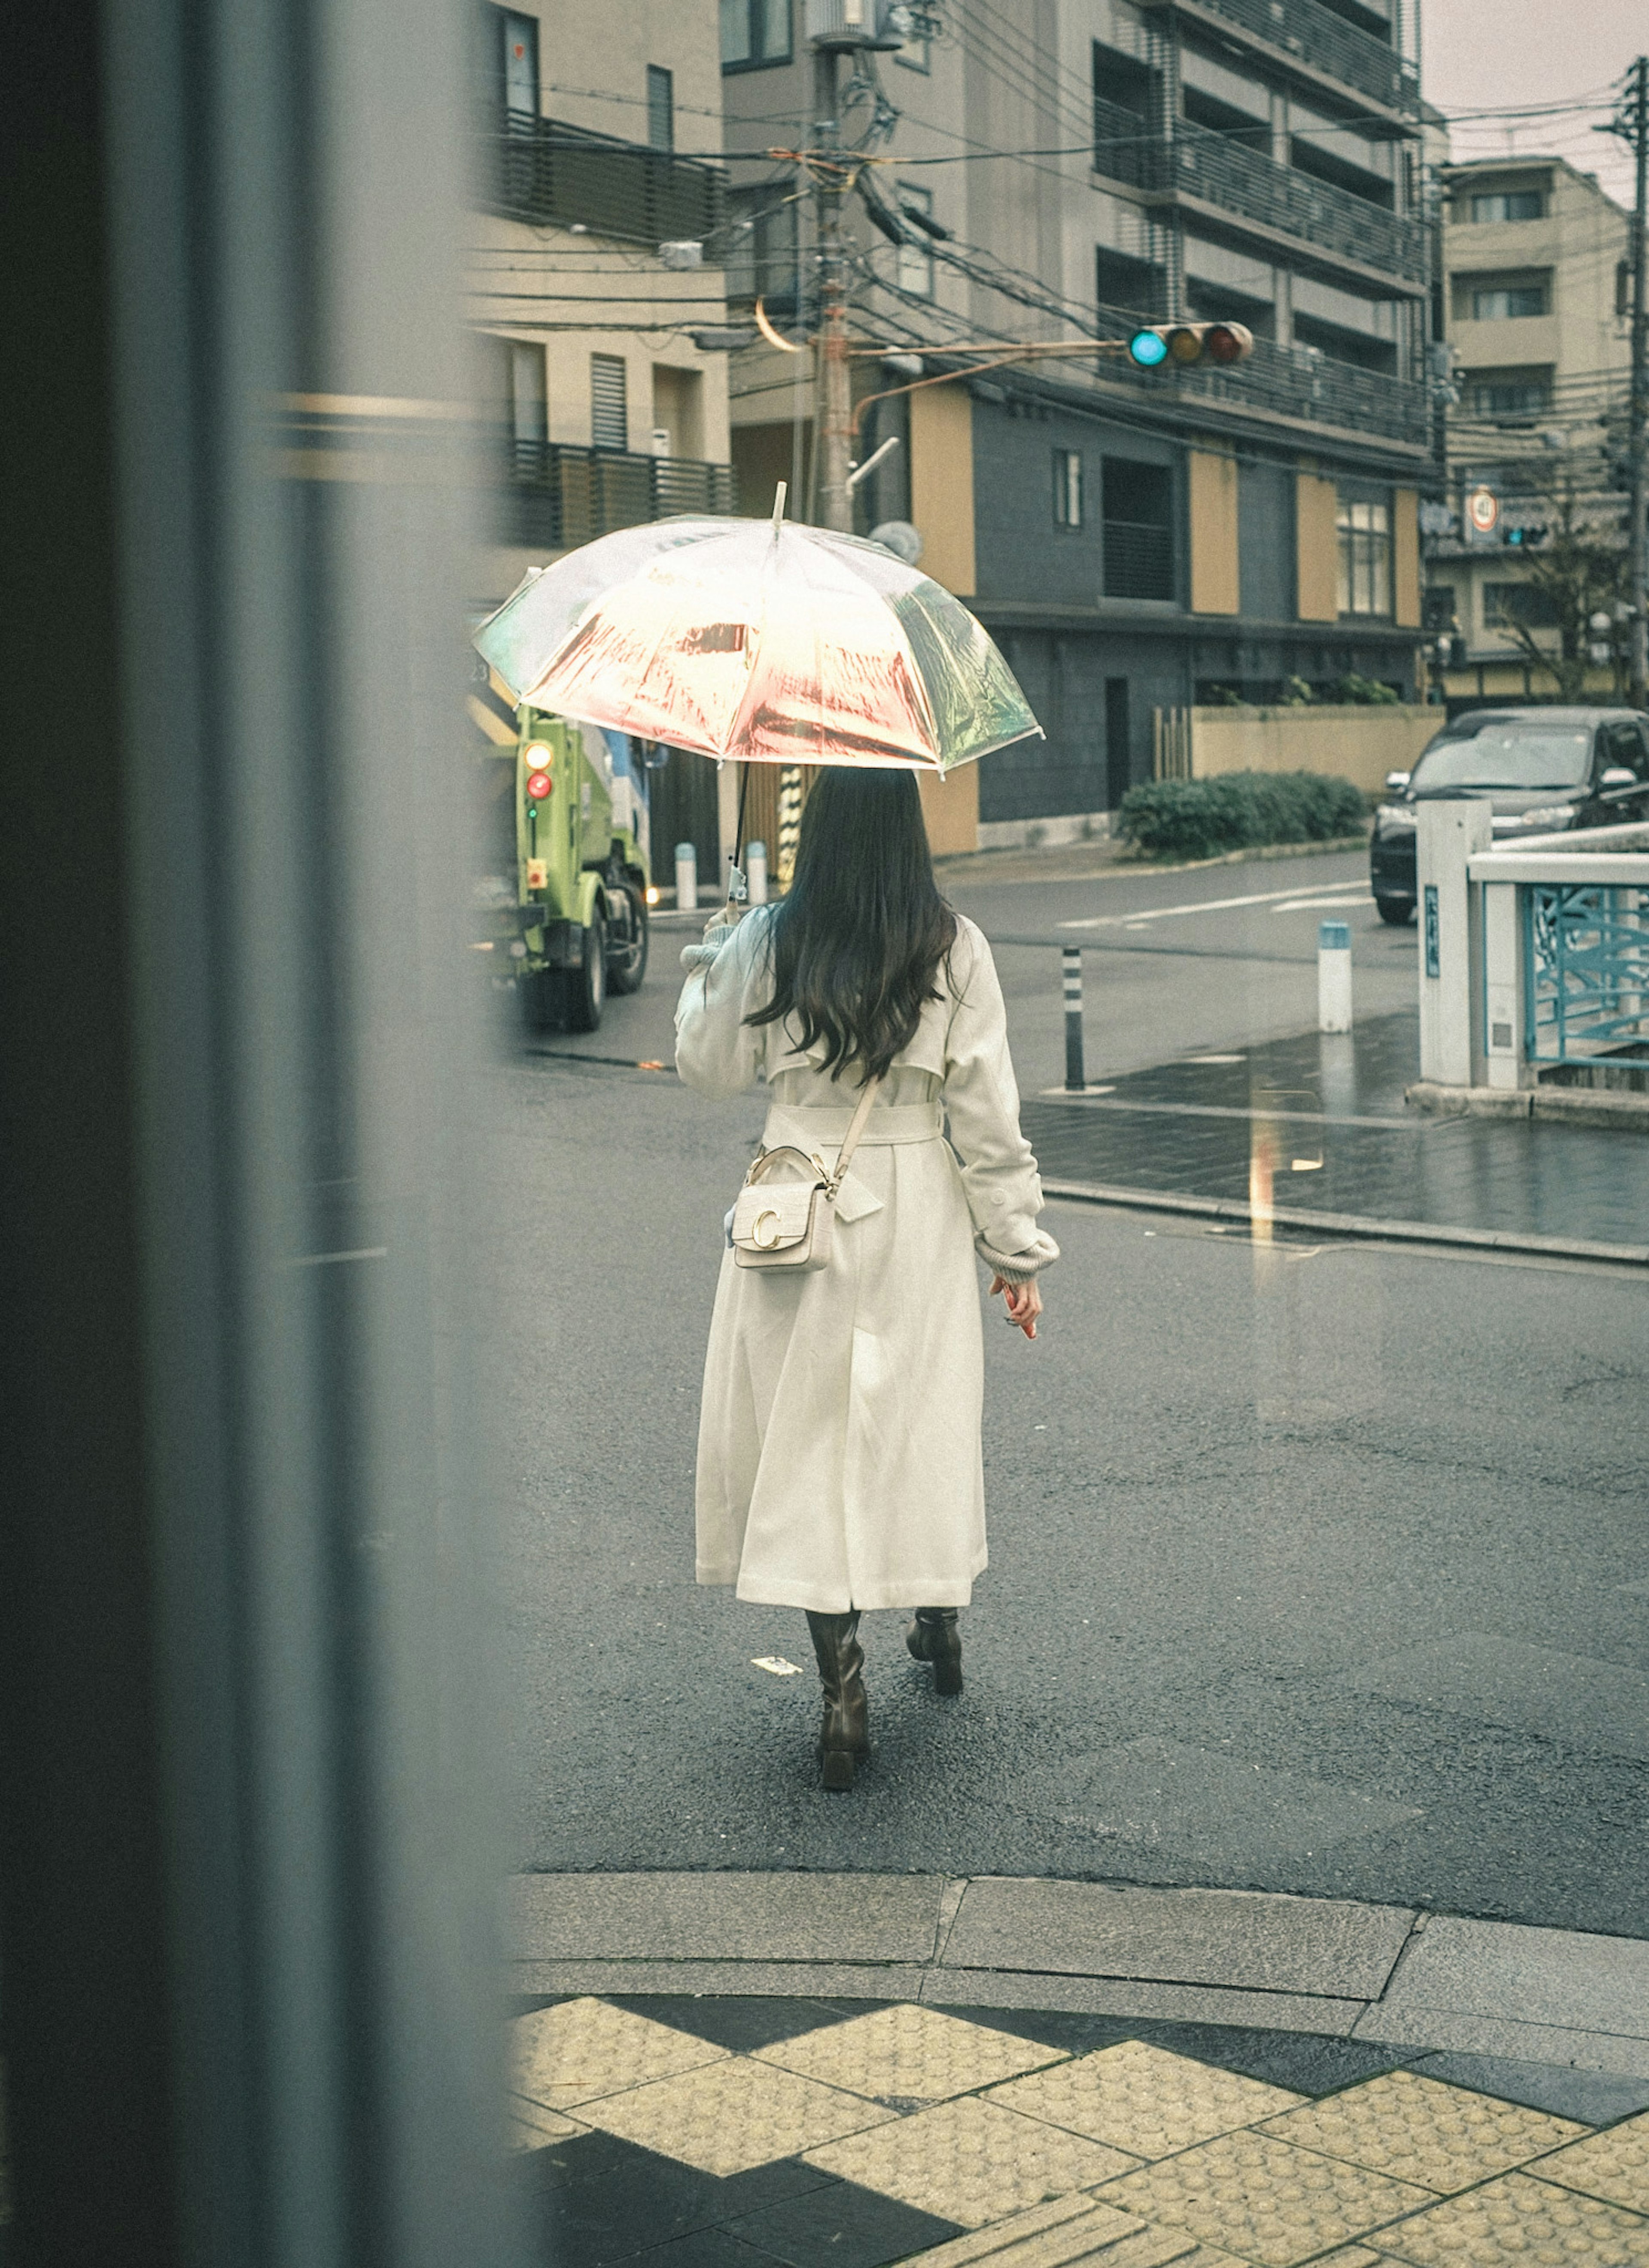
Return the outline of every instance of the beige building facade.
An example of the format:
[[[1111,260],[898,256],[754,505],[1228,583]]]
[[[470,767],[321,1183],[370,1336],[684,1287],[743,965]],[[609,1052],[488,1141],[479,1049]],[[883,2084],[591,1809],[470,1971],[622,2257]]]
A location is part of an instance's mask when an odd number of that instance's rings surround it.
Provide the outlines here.
[[[1441,302],[1455,399],[1447,416],[1448,522],[1427,546],[1427,630],[1453,638],[1454,666],[1434,674],[1450,697],[1551,698],[1554,681],[1520,655],[1505,622],[1528,579],[1529,550],[1568,498],[1576,525],[1613,541],[1624,531],[1620,456],[1630,371],[1629,217],[1589,175],[1556,158],[1449,165],[1441,169]],[[1595,669],[1590,692],[1609,698],[1616,691],[1613,664]],[[1542,644],[1556,644],[1556,630],[1539,629]]]
[[[497,603],[526,568],[611,529],[678,512],[731,509],[725,320],[721,256],[725,197],[717,0],[612,0],[599,9],[571,0],[531,0],[520,8],[480,7],[472,54],[478,130],[477,202],[467,252],[468,318],[492,454],[492,519],[474,572],[475,604]]]

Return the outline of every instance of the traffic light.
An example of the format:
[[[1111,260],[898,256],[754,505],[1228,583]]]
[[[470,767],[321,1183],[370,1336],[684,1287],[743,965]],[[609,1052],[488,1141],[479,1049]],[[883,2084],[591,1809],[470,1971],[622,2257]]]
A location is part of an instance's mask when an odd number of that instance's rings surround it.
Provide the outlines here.
[[[1236,322],[1177,323],[1145,327],[1135,332],[1128,342],[1128,354],[1135,364],[1143,369],[1154,369],[1169,363],[1185,366],[1206,361],[1227,366],[1246,359],[1252,354],[1254,342],[1250,330]]]

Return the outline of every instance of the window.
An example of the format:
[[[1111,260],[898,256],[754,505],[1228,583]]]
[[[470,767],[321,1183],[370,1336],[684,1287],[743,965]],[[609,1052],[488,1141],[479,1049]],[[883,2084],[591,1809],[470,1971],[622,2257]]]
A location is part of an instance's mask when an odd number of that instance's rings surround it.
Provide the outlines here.
[[[901,290],[926,298],[934,296],[934,259],[928,241],[919,237],[917,241],[901,244],[897,254],[897,282]],[[899,184],[898,201],[904,214],[929,215],[931,211],[932,194],[925,188]]]
[[[1550,395],[1550,375],[1546,372],[1509,372],[1479,373],[1471,382],[1469,398],[1471,409],[1479,415],[1491,416],[1538,416],[1549,409]]]
[[[1541,188],[1526,188],[1474,195],[1470,202],[1470,218],[1476,224],[1498,224],[1539,219],[1543,217],[1545,210],[1545,194]]]
[[[1130,315],[1155,316],[1162,307],[1164,269],[1159,264],[1100,246],[1095,254],[1096,298],[1100,307],[1124,311]]]
[[[1516,623],[1533,629],[1557,627],[1557,617],[1550,595],[1526,583],[1507,581],[1484,582],[1482,592],[1484,628],[1501,630]]]
[[[674,149],[674,75],[669,70],[649,64],[646,70],[646,102],[649,145],[656,151],[669,151]]]
[[[512,424],[513,451],[517,478],[531,480],[543,476],[547,437],[546,358],[542,346],[517,342],[509,347],[509,385]]]
[[[719,0],[721,62],[724,70],[755,68],[791,60],[791,0]]]
[[[724,267],[728,300],[747,303],[764,295],[769,311],[787,313],[795,307],[797,284],[797,204],[771,186],[733,191],[730,196]]]
[[[1108,456],[1102,460],[1103,593],[1106,597],[1170,600],[1175,596],[1172,477],[1168,465]]]
[[[500,75],[503,105],[505,114],[512,117],[536,117],[540,109],[537,18],[509,11],[497,11],[497,18],[500,46]]]
[[[1363,500],[1341,490],[1336,512],[1338,543],[1338,611],[1342,616],[1389,616],[1392,611],[1391,584],[1391,512],[1388,499]]]
[[[1070,528],[1080,527],[1083,521],[1083,460],[1079,452],[1057,450],[1053,453],[1053,516],[1056,526]]]
[[[1549,288],[1544,279],[1511,284],[1483,283],[1473,289],[1470,297],[1470,316],[1476,321],[1543,317],[1549,311]]]
[[[1449,632],[1456,629],[1458,622],[1458,598],[1456,586],[1452,584],[1432,584],[1424,591],[1423,600],[1423,630],[1433,635]]]
[[[598,449],[625,450],[628,446],[627,365],[622,357],[595,353],[591,358],[592,422],[592,445]]]
[[[1641,728],[1634,723],[1618,723],[1601,727],[1598,734],[1597,762],[1599,770],[1614,766],[1631,770],[1639,780],[1649,779],[1649,751],[1645,747]]]

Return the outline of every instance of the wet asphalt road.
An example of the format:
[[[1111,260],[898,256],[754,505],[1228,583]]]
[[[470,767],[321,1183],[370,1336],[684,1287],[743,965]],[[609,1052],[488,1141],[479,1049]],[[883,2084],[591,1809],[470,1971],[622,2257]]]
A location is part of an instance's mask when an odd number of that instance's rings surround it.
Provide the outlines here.
[[[697,1388],[725,1209],[762,1116],[759,1098],[715,1107],[634,1063],[665,1056],[674,979],[662,925],[653,979],[591,1039],[513,1049],[500,1075],[502,1183],[494,1253],[522,1865],[554,1868],[803,1867],[1084,1875],[1365,1896],[1596,1930],[1649,1934],[1649,1554],[1641,1458],[1647,1285],[1627,1272],[1297,1243],[1268,1249],[1189,1224],[1057,1205],[1051,1222],[1065,1249],[1037,1345],[989,1322],[986,1453],[992,1563],[966,1619],[968,1692],[938,1704],[905,1656],[895,1616],[866,1618],[876,1758],[853,1797],[827,1797],[813,1785],[812,1681],[755,1669],[753,1656],[806,1657],[803,1617],[693,1587],[690,1506]],[[1137,955],[1151,1029],[1117,1035],[1141,1062],[1300,1027],[1290,954],[1309,972],[1318,908],[1271,914],[1286,898],[1117,930],[1119,944],[1174,932],[1241,970],[1191,955]],[[1357,860],[1196,872],[1015,891],[986,925],[1041,936],[1060,921],[1292,887],[1332,895]],[[1412,987],[1413,932],[1390,933],[1394,1011]],[[1010,1005],[1027,1089],[1037,1036]]]

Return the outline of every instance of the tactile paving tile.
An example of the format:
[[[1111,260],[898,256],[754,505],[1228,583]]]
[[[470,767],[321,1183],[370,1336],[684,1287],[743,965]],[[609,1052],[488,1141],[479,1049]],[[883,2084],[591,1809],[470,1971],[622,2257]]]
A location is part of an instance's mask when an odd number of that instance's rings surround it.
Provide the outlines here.
[[[939,2102],[1066,2059],[1065,2051],[964,2021],[917,2004],[902,2003],[756,2051],[756,2058],[871,2098],[911,2106]]]
[[[1649,2112],[1558,2151],[1526,2169],[1543,2180],[1556,2183],[1649,2215]]]
[[[1364,2246],[1355,2245],[1339,2250],[1314,2264],[1312,2268],[1381,2268],[1381,2256]]]
[[[1448,2195],[1503,2173],[1588,2132],[1577,2124],[1400,2070],[1382,2074],[1332,2097],[1266,2121],[1263,2131],[1285,2140]]]
[[[583,1998],[538,2010],[513,2020],[511,2026],[511,2085],[517,2093],[543,2106],[558,2110],[726,2058],[727,2051],[593,1998]]]
[[[520,2096],[511,2095],[508,2099],[507,2145],[513,2150],[529,2150],[544,2146],[553,2141],[564,2139],[587,2130],[573,2120]]]
[[[726,2058],[715,2064],[586,2104],[580,2115],[587,2123],[643,2147],[725,2178],[880,2124],[895,2116],[865,2099],[742,2058]]]
[[[991,2101],[1092,2138],[1139,2158],[1154,2160],[1292,2109],[1307,2098],[1261,2081],[1224,2071],[1142,2042],[1128,2041],[993,2090]]]
[[[1058,2268],[1102,2257],[1115,2263],[1117,2242],[1153,2234],[1143,2223],[1077,2193],[1030,2209],[915,2256],[907,2268]]]
[[[1378,2233],[1380,2255],[1410,2268],[1645,2268],[1649,2262],[1649,2220],[1515,2172],[1465,2195],[1448,2199]]]
[[[1351,2164],[1292,2146],[1271,2137],[1246,2132],[1221,2137],[1106,2185],[1104,2200],[1149,2220],[1185,2228],[1210,2244],[1224,2247],[1262,2268],[1286,2268],[1433,2201],[1432,2192]]]
[[[843,2142],[805,2153],[808,2164],[967,2228],[978,2228],[1046,2200],[1099,2183],[1131,2168],[1136,2161],[1112,2150],[975,2097],[937,2106]]]

